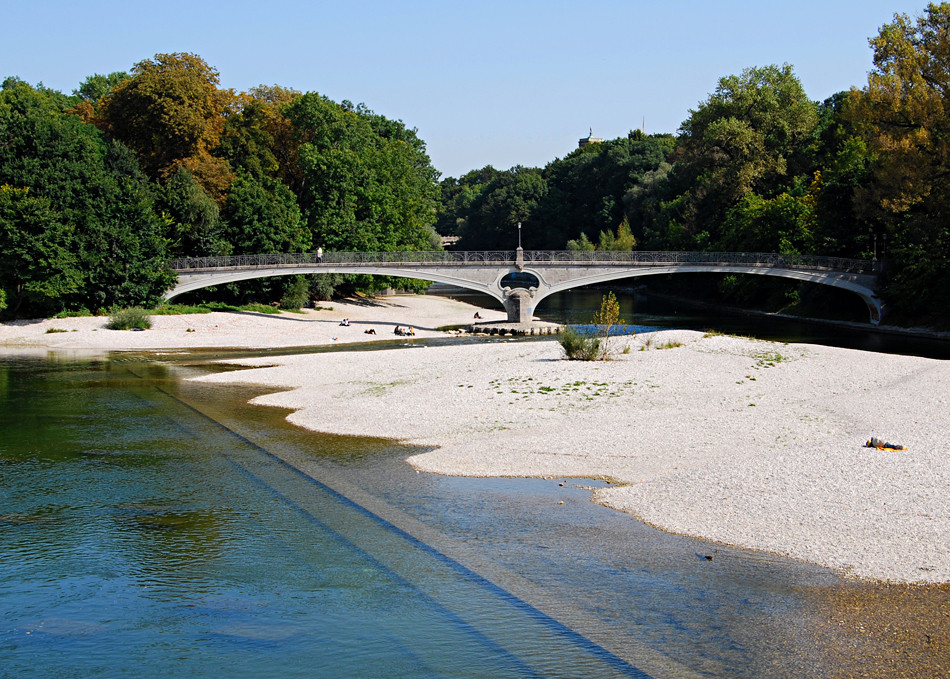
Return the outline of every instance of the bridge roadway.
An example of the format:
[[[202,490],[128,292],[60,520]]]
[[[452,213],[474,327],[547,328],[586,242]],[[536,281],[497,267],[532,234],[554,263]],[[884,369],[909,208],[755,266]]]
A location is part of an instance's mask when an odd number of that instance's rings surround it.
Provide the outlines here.
[[[882,307],[876,291],[879,274],[876,262],[830,257],[768,253],[734,253],[635,251],[526,251],[519,248],[513,251],[456,252],[452,251],[392,252],[327,252],[319,259],[315,253],[272,254],[187,258],[172,261],[171,267],[178,277],[178,284],[166,294],[166,300],[205,287],[243,280],[287,275],[324,273],[367,274],[418,279],[449,284],[483,293],[495,298],[505,307],[511,323],[530,323],[538,303],[551,294],[576,287],[634,277],[672,273],[713,272],[775,276],[846,289],[858,295],[868,306],[871,324],[879,324]]]

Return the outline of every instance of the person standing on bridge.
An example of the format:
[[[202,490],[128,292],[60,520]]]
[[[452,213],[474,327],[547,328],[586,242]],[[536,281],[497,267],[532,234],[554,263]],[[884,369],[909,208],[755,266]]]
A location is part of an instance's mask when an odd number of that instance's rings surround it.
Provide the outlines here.
[[[316,253],[317,262],[322,264],[323,251],[322,247],[318,246]]]

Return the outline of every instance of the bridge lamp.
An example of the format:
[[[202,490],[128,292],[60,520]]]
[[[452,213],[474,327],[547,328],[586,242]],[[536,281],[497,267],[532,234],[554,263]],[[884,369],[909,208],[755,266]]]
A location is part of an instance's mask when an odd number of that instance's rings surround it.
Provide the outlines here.
[[[521,224],[520,220],[517,224],[518,232],[518,248],[521,249]]]

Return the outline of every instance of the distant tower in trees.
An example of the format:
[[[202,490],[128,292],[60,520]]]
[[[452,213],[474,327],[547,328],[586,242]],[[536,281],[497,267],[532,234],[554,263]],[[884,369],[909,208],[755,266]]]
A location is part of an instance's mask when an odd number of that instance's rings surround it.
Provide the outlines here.
[[[590,133],[588,137],[579,139],[578,143],[578,147],[582,148],[592,143],[600,143],[604,141],[603,138],[593,138],[592,128],[590,128]]]

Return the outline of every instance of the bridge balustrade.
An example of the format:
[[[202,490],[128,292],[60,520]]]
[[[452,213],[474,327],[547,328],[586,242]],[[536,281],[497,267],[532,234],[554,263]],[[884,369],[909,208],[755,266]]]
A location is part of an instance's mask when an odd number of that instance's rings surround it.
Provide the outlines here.
[[[808,269],[854,273],[875,273],[877,262],[837,257],[791,254],[733,252],[637,251],[545,251],[523,250],[522,262],[543,264],[562,263],[568,265],[586,264],[610,266],[689,264],[714,266],[719,265],[736,265],[796,269]],[[217,270],[242,268],[314,265],[378,266],[382,264],[409,265],[431,264],[476,265],[490,263],[515,263],[517,251],[430,251],[384,252],[325,252],[321,259],[314,253],[284,253],[182,258],[169,262],[173,271]]]

